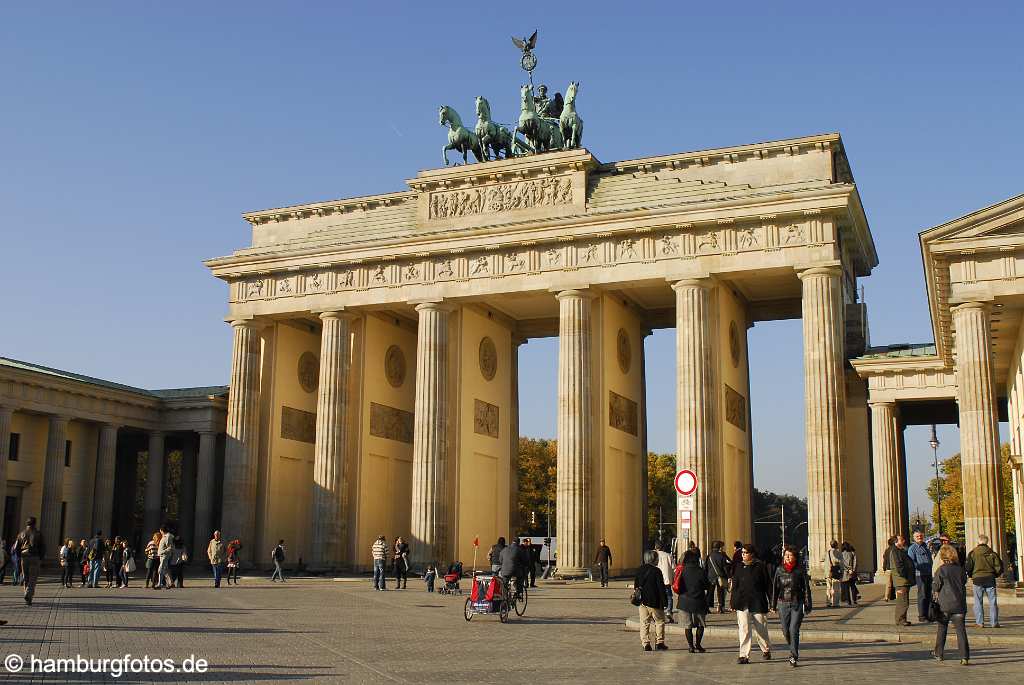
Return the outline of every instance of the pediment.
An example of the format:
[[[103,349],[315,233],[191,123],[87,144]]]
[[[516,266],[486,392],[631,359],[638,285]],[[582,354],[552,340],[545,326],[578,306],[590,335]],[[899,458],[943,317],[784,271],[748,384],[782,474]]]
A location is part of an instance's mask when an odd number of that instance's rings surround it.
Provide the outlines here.
[[[938,226],[921,234],[922,242],[926,244],[944,244],[960,242],[972,243],[985,241],[985,239],[1012,238],[1024,238],[1024,195],[1020,195]]]

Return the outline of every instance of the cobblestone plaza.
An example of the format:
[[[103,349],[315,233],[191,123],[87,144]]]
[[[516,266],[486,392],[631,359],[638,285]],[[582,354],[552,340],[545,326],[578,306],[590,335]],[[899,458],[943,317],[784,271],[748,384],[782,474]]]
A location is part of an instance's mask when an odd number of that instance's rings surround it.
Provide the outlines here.
[[[624,631],[624,618],[634,616],[625,582],[615,581],[604,591],[594,583],[545,585],[531,594],[526,615],[501,625],[495,616],[476,616],[469,624],[462,618],[463,597],[426,594],[415,580],[406,591],[372,592],[368,578],[341,582],[295,578],[283,586],[245,577],[240,586],[215,590],[204,577],[187,580],[185,590],[153,592],[137,584],[126,590],[65,590],[53,579],[40,585],[35,605],[26,608],[14,587],[0,586],[0,616],[10,622],[0,629],[3,659],[14,653],[25,659],[25,670],[16,675],[0,669],[4,682],[164,682],[527,683],[604,683],[688,681],[693,683],[776,682],[785,677],[792,682],[823,683],[869,679],[876,683],[905,682],[908,678],[933,680],[979,676],[990,682],[1017,683],[1024,654],[1024,625],[1018,605],[1003,606],[1003,631],[971,631],[972,666],[961,668],[952,653],[944,664],[931,661],[926,642],[891,642],[890,606],[873,602],[858,610],[824,609],[813,612],[806,622],[801,666],[794,672],[785,661],[785,648],[773,639],[775,660],[736,666],[735,617],[710,615],[706,655],[689,655],[681,634],[668,633],[669,652],[642,653],[637,633]],[[173,659],[179,663],[193,655],[210,663],[206,674],[128,673],[115,680],[109,674],[29,674],[30,658],[119,659],[129,654],[134,658]],[[835,629],[859,632],[859,639],[816,639]],[[931,639],[935,631],[924,626],[902,640]]]

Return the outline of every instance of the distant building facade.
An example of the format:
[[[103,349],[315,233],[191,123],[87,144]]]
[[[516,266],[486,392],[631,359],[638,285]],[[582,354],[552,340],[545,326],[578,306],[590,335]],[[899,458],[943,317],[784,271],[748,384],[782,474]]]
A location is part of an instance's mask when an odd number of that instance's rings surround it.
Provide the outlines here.
[[[221,517],[223,458],[227,387],[145,390],[20,361],[0,357],[0,494],[3,538],[10,543],[28,516],[37,516],[53,559],[62,538],[84,539],[101,529],[105,536],[121,535],[139,546],[172,514],[174,526],[189,543],[197,539],[205,542]]]

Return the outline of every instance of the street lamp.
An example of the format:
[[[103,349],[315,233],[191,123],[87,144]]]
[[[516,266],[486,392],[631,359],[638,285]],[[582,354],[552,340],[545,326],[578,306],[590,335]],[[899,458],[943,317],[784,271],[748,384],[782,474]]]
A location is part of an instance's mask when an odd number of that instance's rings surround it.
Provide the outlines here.
[[[937,437],[935,424],[931,424],[931,434],[929,444],[933,450],[933,459],[935,472],[936,484],[937,520],[937,531],[940,536],[942,532],[942,512],[941,508],[942,498],[942,486],[939,474],[939,467],[937,457],[937,449],[940,443]]]

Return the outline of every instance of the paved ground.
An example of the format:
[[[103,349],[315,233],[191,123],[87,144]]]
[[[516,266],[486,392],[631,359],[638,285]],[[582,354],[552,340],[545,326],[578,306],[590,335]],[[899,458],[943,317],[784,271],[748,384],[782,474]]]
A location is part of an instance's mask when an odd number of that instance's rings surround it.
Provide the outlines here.
[[[405,591],[372,592],[368,581],[338,582],[299,579],[277,586],[260,579],[245,579],[240,586],[214,590],[204,578],[183,590],[151,592],[138,586],[125,590],[63,589],[52,581],[40,585],[35,606],[25,608],[15,588],[0,586],[0,616],[11,622],[0,629],[0,659],[15,654],[26,659],[25,670],[15,677],[0,668],[0,678],[10,682],[114,682],[109,674],[28,674],[30,658],[82,657],[86,659],[141,657],[182,660],[193,654],[211,662],[206,674],[125,674],[117,682],[279,682],[540,683],[613,683],[684,678],[696,683],[773,682],[781,678],[818,685],[869,679],[875,683],[968,676],[994,682],[1021,682],[1024,644],[976,647],[968,670],[953,661],[933,663],[922,644],[812,642],[805,647],[803,665],[793,672],[779,650],[774,661],[737,667],[735,637],[725,634],[706,639],[707,655],[690,655],[681,636],[669,635],[670,652],[642,653],[637,634],[624,631],[624,619],[632,614],[625,582],[603,590],[591,584],[549,585],[532,593],[526,616],[503,625],[493,616],[482,616],[467,624],[461,615],[464,598],[428,595],[416,581]],[[815,613],[807,630],[865,615],[832,610]],[[1021,617],[1006,615],[1007,633],[1024,633]],[[714,625],[731,626],[732,616],[714,617]]]

